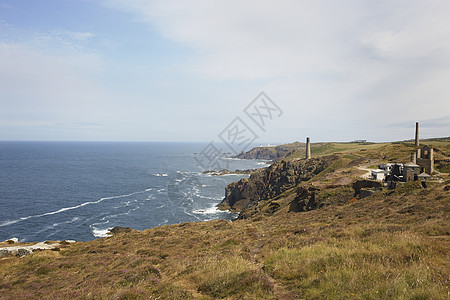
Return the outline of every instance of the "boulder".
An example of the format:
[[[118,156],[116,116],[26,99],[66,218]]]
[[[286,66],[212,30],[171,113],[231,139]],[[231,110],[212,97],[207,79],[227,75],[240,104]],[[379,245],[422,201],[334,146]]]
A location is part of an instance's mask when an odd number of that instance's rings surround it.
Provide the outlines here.
[[[110,233],[114,235],[122,234],[127,233],[132,231],[133,230],[129,227],[128,227],[117,226],[109,230],[109,234]]]
[[[10,251],[9,251],[5,249],[0,249],[0,258],[6,256],[10,255]]]
[[[11,238],[7,240],[4,241],[9,244],[14,244],[19,242],[18,238],[14,237],[12,238]]]
[[[17,253],[16,255],[20,257],[28,255],[32,253],[33,251],[31,249],[25,248],[19,248],[18,250],[17,248]]]
[[[18,256],[20,257],[28,255],[35,251],[48,250],[55,250],[59,249],[60,245],[59,243],[47,244],[45,242],[41,242],[33,245],[21,246],[12,246],[4,247],[0,248],[0,257],[9,256]]]

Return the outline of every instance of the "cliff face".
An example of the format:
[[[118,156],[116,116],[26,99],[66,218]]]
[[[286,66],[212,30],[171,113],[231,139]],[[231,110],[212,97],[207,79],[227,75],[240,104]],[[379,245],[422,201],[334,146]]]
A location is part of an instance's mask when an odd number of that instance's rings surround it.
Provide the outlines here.
[[[240,211],[246,208],[254,205],[259,201],[273,198],[304,181],[311,179],[312,177],[326,169],[337,157],[334,155],[306,160],[288,161],[280,161],[275,163],[268,167],[253,174],[248,178],[241,179],[240,181],[229,184],[225,190],[225,199],[217,206],[221,209],[229,209],[232,211]]]
[[[235,156],[235,158],[244,159],[251,159],[274,160],[278,160],[286,156],[290,153],[303,147],[304,147],[304,144],[296,142],[297,143],[285,144],[281,145],[272,147],[268,146],[269,147],[256,147],[246,152],[243,152]]]

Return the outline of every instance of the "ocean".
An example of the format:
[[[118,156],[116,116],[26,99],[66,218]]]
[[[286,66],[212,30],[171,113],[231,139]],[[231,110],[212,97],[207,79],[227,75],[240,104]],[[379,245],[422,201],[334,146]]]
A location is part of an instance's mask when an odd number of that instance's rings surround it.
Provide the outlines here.
[[[198,143],[125,142],[19,142],[5,141],[0,143],[0,241],[16,237],[22,242],[29,242],[51,240],[70,240],[85,241],[106,236],[108,229],[118,226],[124,226],[142,230],[168,224],[219,219],[231,220],[237,215],[230,212],[217,210],[216,206],[224,197],[225,186],[246,176],[233,174],[218,176],[203,173],[203,169],[194,158],[208,144]],[[229,170],[263,167],[263,161],[227,159]]]

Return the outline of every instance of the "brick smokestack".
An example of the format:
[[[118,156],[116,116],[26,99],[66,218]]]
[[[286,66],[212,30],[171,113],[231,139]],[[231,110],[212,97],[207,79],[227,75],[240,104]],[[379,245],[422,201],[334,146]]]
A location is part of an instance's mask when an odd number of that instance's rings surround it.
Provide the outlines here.
[[[310,141],[310,139],[311,138],[307,137],[306,142],[306,159],[310,159],[311,157]]]
[[[415,138],[415,147],[419,147],[419,124],[420,123],[416,122]]]

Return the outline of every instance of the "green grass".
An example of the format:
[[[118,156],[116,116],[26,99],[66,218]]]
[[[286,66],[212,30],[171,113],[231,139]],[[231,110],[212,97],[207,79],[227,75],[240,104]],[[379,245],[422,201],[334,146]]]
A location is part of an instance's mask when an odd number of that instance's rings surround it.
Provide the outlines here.
[[[377,235],[366,241],[350,240],[342,241],[334,238],[298,249],[291,249],[283,248],[270,255],[266,262],[266,268],[269,274],[300,296],[309,299],[347,299],[356,297],[370,299],[446,299],[446,292],[442,285],[433,279],[432,261],[422,260],[426,253],[432,257],[434,250],[431,245],[423,241],[417,236],[403,233],[389,234],[384,233]]]

